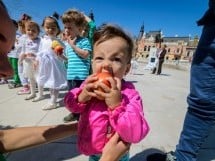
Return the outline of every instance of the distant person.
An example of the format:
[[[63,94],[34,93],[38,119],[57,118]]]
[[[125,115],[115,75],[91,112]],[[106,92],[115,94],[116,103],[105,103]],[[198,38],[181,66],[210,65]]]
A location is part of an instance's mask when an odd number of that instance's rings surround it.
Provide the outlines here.
[[[157,75],[160,75],[162,70],[162,66],[164,62],[166,53],[167,53],[166,47],[168,47],[164,44],[160,44],[162,45],[157,49],[157,53],[156,51],[158,61],[157,65],[153,70],[152,74],[155,74],[157,71]]]
[[[202,34],[200,39],[195,53],[194,54],[191,67],[190,86],[190,93],[187,98],[188,108],[185,118],[182,131],[180,135],[179,141],[176,147],[175,152],[171,152],[164,155],[160,154],[153,154],[147,157],[147,161],[196,161],[200,149],[212,128],[215,126],[215,63],[215,0],[209,0],[209,8],[204,15],[197,23],[199,26],[203,26]]]
[[[30,21],[31,20],[31,16],[27,15],[28,14],[23,14],[21,18],[22,19],[18,21],[18,30],[21,35],[18,40],[18,42],[17,47],[19,51],[18,52],[19,57],[18,60],[18,72],[21,83],[23,87],[16,93],[19,95],[31,94],[30,93],[30,88],[28,79],[23,75],[23,64],[21,63],[20,62],[21,49],[25,42],[27,37],[26,32],[25,26],[26,22]],[[16,88],[16,84],[12,84],[14,83],[8,85],[9,89]]]
[[[30,87],[30,94],[24,99],[26,100],[30,100],[36,97],[36,73],[37,73],[36,69],[34,65],[36,61],[37,54],[39,49],[39,47],[41,40],[39,37],[40,29],[39,25],[35,22],[33,21],[29,21],[25,23],[26,35],[27,36],[25,40],[21,49],[21,51],[19,63],[23,65],[23,76],[26,78],[28,78]]]
[[[132,74],[136,74],[136,71],[138,67],[138,63],[137,58],[135,58],[135,57],[131,59],[131,66],[130,73]]]
[[[84,36],[83,35],[83,29],[85,29],[87,23],[84,14],[77,10],[71,9],[67,11],[62,15],[62,20],[64,27],[64,32],[66,33],[67,37],[65,52],[65,56],[67,57],[67,75],[68,89],[69,91],[74,88],[80,86],[82,82],[86,79],[89,74],[90,70],[90,55],[92,51],[92,47],[88,38]],[[78,120],[79,115],[74,113],[72,113],[64,117],[64,122],[73,121]]]
[[[77,123],[73,124],[59,125],[24,127],[20,127],[12,129],[4,130],[0,130],[0,160],[5,160],[3,153],[10,152],[21,149],[28,148],[38,145],[43,144],[75,134],[77,130]],[[15,34],[16,30],[8,14],[5,6],[1,0],[0,2],[0,36],[1,34],[0,43],[0,77],[4,77],[6,78],[12,75],[13,71],[9,63],[7,58],[7,54],[11,49],[14,44],[15,40]],[[100,161],[117,161],[120,157],[123,154],[129,149],[129,145],[121,140],[120,139],[118,134],[116,133],[106,145],[103,150],[102,156]]]
[[[147,134],[149,130],[149,127],[144,117],[142,99],[132,83],[124,81],[123,77],[130,71],[133,47],[134,47],[132,39],[120,28],[112,25],[103,25],[95,32],[93,42],[94,40],[94,49],[92,65],[93,73],[82,83],[81,87],[72,89],[65,97],[64,100],[66,106],[69,111],[76,113],[80,113],[80,117],[78,127],[78,147],[81,152],[86,155],[90,155],[90,161],[97,161],[99,160],[104,146],[112,135],[116,132],[120,135],[121,139],[129,143],[136,143],[142,140]],[[111,84],[111,88],[101,82],[99,84],[95,83],[98,79],[96,74],[102,72],[108,72],[113,74],[113,76],[106,79]],[[129,152],[120,159],[120,161],[129,161]],[[96,89],[101,88],[101,91]]]
[[[52,48],[52,42],[55,40],[63,45],[60,40],[56,37],[60,34],[60,27],[57,20],[57,16],[55,13],[53,16],[49,16],[45,17],[42,23],[42,26],[45,32],[45,36],[44,34],[42,38],[37,56],[38,66],[38,74],[37,78],[38,88],[38,96],[32,101],[35,102],[39,101],[43,99],[44,99],[43,90],[44,87],[49,88],[50,92],[50,98],[48,102],[45,106],[42,107],[43,110],[49,110],[57,108],[57,101],[59,94],[59,90],[67,88],[66,73],[66,69],[64,64],[64,60],[62,59],[62,55],[57,55]]]

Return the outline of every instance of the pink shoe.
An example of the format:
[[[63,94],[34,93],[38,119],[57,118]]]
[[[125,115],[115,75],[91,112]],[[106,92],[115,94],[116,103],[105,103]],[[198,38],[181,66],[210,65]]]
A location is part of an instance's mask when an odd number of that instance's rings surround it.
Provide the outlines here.
[[[24,87],[19,91],[17,93],[18,95],[29,94],[30,94],[30,89],[28,87]]]
[[[3,80],[3,78],[0,82],[0,84],[7,84],[9,82],[7,80]]]

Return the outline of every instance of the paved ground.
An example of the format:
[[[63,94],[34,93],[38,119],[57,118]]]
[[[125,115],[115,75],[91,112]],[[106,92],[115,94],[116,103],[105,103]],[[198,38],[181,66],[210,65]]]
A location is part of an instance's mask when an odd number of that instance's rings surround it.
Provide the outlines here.
[[[131,161],[145,161],[146,155],[155,152],[174,150],[178,140],[187,106],[186,101],[186,97],[188,93],[189,85],[189,70],[178,70],[177,68],[163,67],[163,74],[159,76],[150,74],[150,71],[143,69],[145,64],[140,64],[135,74],[129,74],[125,79],[134,83],[136,87],[140,92],[143,98],[145,115],[146,118],[150,124],[151,130],[148,136],[144,140],[137,144],[132,145],[131,150]],[[19,89],[8,89],[6,85],[0,85],[0,129],[9,127],[28,126],[33,126],[55,124],[63,123],[62,118],[69,113],[63,106],[62,99],[66,91],[61,91],[59,102],[59,108],[48,111],[41,110],[41,107],[46,104],[49,95],[47,94],[47,99],[40,102],[34,103],[33,102],[24,100],[25,96],[18,96],[15,92]],[[80,154],[76,148],[76,137],[73,136],[65,139],[41,146],[26,150],[19,151],[7,154],[8,161],[71,161],[83,161],[87,160],[87,157]],[[212,134],[200,151],[199,161],[210,161],[215,160],[215,138]],[[188,67],[182,68],[185,69],[189,69]]]

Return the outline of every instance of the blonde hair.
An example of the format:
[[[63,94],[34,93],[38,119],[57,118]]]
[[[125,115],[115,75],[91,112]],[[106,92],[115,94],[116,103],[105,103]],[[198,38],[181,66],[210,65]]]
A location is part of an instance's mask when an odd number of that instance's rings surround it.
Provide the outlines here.
[[[36,22],[32,21],[27,21],[25,24],[25,29],[26,27],[26,26],[35,27],[37,28],[39,34],[40,32],[40,28],[38,24]]]

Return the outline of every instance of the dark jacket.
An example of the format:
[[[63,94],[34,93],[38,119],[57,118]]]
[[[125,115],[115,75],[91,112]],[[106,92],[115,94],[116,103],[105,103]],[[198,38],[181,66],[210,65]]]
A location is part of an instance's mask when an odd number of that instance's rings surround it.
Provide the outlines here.
[[[160,54],[159,59],[160,60],[164,59],[165,56],[167,51],[165,48]]]

